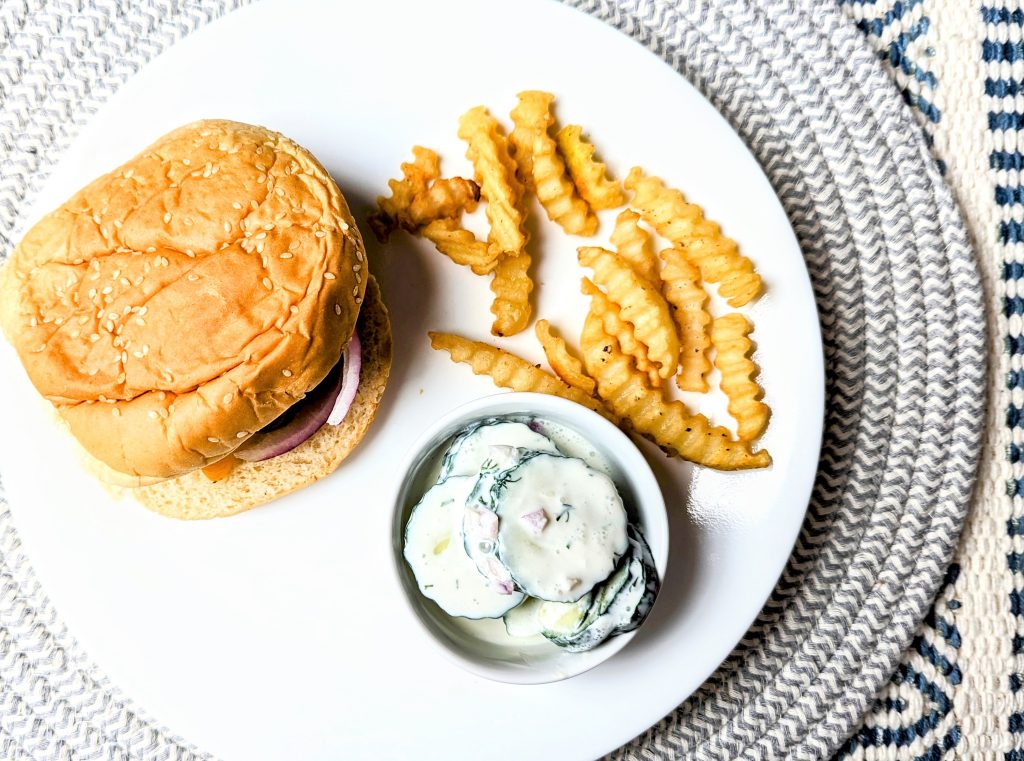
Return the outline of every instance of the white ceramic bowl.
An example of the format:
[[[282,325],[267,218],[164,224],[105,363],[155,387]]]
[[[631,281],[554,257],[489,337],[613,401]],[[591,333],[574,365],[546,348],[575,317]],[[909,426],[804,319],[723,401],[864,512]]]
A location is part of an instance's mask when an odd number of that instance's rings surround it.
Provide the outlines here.
[[[398,470],[400,480],[395,498],[392,525],[393,563],[411,613],[421,629],[451,661],[480,676],[507,683],[536,684],[552,682],[575,676],[597,666],[624,648],[635,632],[614,636],[590,651],[572,654],[547,642],[515,640],[506,635],[502,619],[475,621],[451,617],[420,593],[414,577],[403,557],[403,531],[412,508],[433,481],[441,457],[452,437],[467,425],[481,419],[511,415],[530,415],[564,425],[584,437],[610,463],[613,479],[633,519],[637,519],[649,545],[660,577],[665,578],[669,542],[668,523],[663,496],[647,461],[627,435],[599,415],[575,403],[551,395],[512,392],[483,397],[459,407],[440,418],[415,441]]]

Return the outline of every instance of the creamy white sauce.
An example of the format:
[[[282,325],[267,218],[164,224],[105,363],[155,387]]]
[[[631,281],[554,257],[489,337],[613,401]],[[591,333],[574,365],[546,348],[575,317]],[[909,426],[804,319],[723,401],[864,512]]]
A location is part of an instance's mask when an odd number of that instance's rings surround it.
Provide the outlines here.
[[[513,465],[520,459],[523,452],[536,451],[557,453],[558,449],[551,439],[533,430],[523,422],[503,421],[482,425],[457,437],[451,444],[443,466],[445,476],[475,476],[481,473],[505,469]]]
[[[404,555],[417,581],[420,591],[451,615],[472,618],[492,618],[500,616],[523,600],[523,594],[514,591],[504,594],[496,591],[478,571],[475,564],[465,552],[461,527],[465,503],[476,480],[472,477],[451,477],[429,489],[412,512],[406,527]]]
[[[498,478],[494,507],[499,519],[497,555],[519,587],[529,595],[547,601],[566,602],[577,600],[610,575],[627,548],[627,514],[612,479],[579,459],[547,454],[538,454],[527,459]]]

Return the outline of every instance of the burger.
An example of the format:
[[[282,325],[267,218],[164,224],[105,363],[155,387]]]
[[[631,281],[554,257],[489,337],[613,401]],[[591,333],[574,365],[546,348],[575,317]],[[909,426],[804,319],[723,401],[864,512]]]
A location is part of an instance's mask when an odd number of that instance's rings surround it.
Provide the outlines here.
[[[368,267],[362,238],[339,187],[312,154],[284,136],[261,127],[224,120],[206,120],[184,126],[159,139],[136,157],[85,187],[31,228],[0,270],[0,324],[32,382],[81,445],[87,465],[107,483],[126,488],[148,508],[177,518],[205,518],[235,514],[310,484],[334,471],[364,436],[381,401],[390,368],[392,347],[388,314]]]

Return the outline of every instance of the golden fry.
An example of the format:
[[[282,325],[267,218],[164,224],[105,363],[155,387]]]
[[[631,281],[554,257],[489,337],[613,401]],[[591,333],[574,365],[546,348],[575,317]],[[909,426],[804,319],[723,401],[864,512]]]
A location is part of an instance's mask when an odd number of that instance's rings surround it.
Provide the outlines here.
[[[485,275],[493,271],[497,265],[500,253],[483,241],[478,240],[472,232],[461,227],[457,219],[439,219],[429,223],[422,230],[422,235],[432,242],[440,253],[444,254],[458,264],[470,267],[476,275]]]
[[[616,338],[621,349],[634,360],[636,368],[647,376],[652,387],[659,388],[662,382],[657,368],[648,357],[646,347],[636,339],[633,326],[622,318],[618,306],[610,301],[606,295],[589,278],[582,278],[581,292],[591,298],[591,308],[602,318],[604,330]]]
[[[728,410],[737,423],[737,436],[743,441],[752,441],[764,433],[770,414],[770,408],[761,401],[763,391],[755,379],[760,370],[750,357],[754,347],[749,337],[753,327],[746,317],[738,313],[730,313],[714,320],[711,330],[711,338],[716,350],[715,365],[722,373],[721,388],[729,399]]]
[[[666,379],[675,375],[678,366],[680,345],[676,330],[668,305],[661,293],[649,282],[638,275],[622,257],[599,247],[582,247],[578,249],[580,263],[594,270],[594,281],[606,290],[610,299],[620,307],[622,317],[633,325],[636,336],[648,348],[648,357],[659,366],[659,374]]]
[[[760,295],[763,285],[750,260],[739,253],[737,243],[721,234],[720,226],[705,218],[701,207],[688,202],[680,191],[666,187],[661,179],[644,175],[640,167],[633,167],[625,181],[625,186],[636,193],[631,204],[658,232],[684,251],[688,259],[699,267],[703,280],[719,284],[719,292],[734,307],[742,306]]]
[[[506,255],[501,256],[494,270],[490,287],[494,296],[490,310],[496,316],[491,329],[493,336],[508,337],[520,332],[528,326],[532,312],[529,298],[533,288],[533,283],[528,273],[531,262],[530,254],[524,252],[512,256]]]
[[[401,164],[403,179],[390,179],[388,184],[392,192],[392,197],[378,197],[378,210],[369,216],[368,222],[377,239],[384,243],[393,231],[400,228],[417,235],[421,228],[434,220],[458,217],[464,210],[471,212],[475,209],[480,196],[480,188],[474,181],[459,177],[451,178],[440,178],[439,159],[435,151],[419,146],[413,146],[414,161]]]
[[[566,164],[575,186],[580,195],[594,211],[615,208],[626,203],[626,196],[619,184],[608,179],[606,164],[594,160],[595,147],[582,138],[582,127],[574,125],[562,127],[556,135],[557,146]]]
[[[558,154],[556,144],[547,131],[555,121],[550,110],[554,95],[540,91],[526,91],[519,94],[519,102],[510,114],[515,126],[510,136],[520,176],[525,184],[534,191],[550,219],[560,225],[566,233],[589,236],[597,231],[598,221],[586,202],[580,197],[567,173],[565,164]]]
[[[528,189],[533,190],[533,159],[535,138],[542,132],[546,134],[555,121],[549,106],[554,100],[554,94],[541,91],[526,91],[518,94],[518,102],[510,115],[514,125],[509,137],[513,157],[518,167],[520,180]]]
[[[696,463],[722,470],[734,470],[766,467],[771,464],[771,457],[765,449],[753,453],[748,442],[733,440],[726,429],[712,426],[704,415],[691,413],[682,402],[665,400],[647,384],[645,376],[631,367],[630,358],[623,353],[616,339],[605,331],[601,317],[592,310],[585,321],[581,342],[587,371],[597,382],[599,396],[614,414],[629,420],[635,430],[651,439],[666,451]]]
[[[521,357],[485,343],[471,340],[457,335],[432,331],[428,333],[433,349],[448,351],[453,361],[468,364],[476,375],[488,375],[497,386],[519,391],[539,392],[561,397],[575,402],[601,414],[614,422],[618,422],[599,401],[542,370]]]
[[[480,187],[474,181],[460,177],[435,179],[425,191],[415,195],[408,209],[409,223],[417,228],[439,219],[450,219],[459,217],[463,211],[472,212],[476,209],[480,196]]]
[[[677,384],[681,390],[703,392],[709,390],[705,377],[711,368],[707,353],[711,343],[708,328],[711,318],[706,308],[708,296],[701,284],[699,269],[687,259],[679,249],[669,248],[659,252],[664,265],[661,270],[662,292],[670,306],[679,333],[680,345],[680,371],[677,377]]]
[[[528,237],[524,229],[525,211],[522,206],[523,189],[516,175],[516,166],[509,153],[508,143],[497,122],[484,106],[478,106],[468,111],[460,118],[458,136],[467,143],[467,156],[473,164],[477,180],[481,186],[482,196],[487,200],[486,213],[491,227],[488,241],[509,256],[524,252]]]
[[[628,209],[618,215],[610,240],[619,255],[633,266],[634,270],[642,277],[656,285],[659,281],[659,268],[658,261],[653,249],[651,237],[648,232],[639,226],[640,215]]]
[[[580,390],[589,395],[593,395],[595,390],[595,381],[586,375],[581,361],[570,353],[564,340],[553,333],[547,320],[539,320],[535,326],[535,333],[555,374],[567,384]]]

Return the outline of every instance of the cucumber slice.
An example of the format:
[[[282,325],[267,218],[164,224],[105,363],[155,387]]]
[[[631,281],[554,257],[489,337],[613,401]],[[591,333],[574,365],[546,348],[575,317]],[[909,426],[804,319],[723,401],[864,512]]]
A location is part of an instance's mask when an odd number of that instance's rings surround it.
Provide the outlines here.
[[[506,593],[499,592],[481,575],[474,563],[465,552],[462,534],[462,522],[465,505],[476,479],[471,477],[451,477],[427,491],[413,510],[406,525],[403,554],[416,579],[421,593],[438,604],[449,615],[473,619],[499,618],[524,600],[524,595],[511,589]]]
[[[527,637],[539,634],[554,641],[560,638],[568,636],[579,630],[592,606],[592,596],[588,594],[578,601],[569,603],[550,602],[528,597],[522,604],[505,614],[504,619],[507,633],[515,637]]]
[[[641,533],[635,527],[629,526],[630,552],[607,582],[594,592],[592,605],[580,627],[575,631],[551,640],[570,652],[580,652],[592,649],[611,636],[634,630],[645,620],[653,605],[660,583],[650,550]]]
[[[459,434],[452,442],[443,459],[438,481],[453,476],[474,476],[478,474],[503,470],[514,465],[520,459],[522,451],[536,451],[558,453],[556,446],[545,436],[537,432],[526,423],[492,418],[473,426]]]
[[[621,499],[611,479],[579,459],[545,453],[526,455],[516,466],[493,475],[493,485],[490,492],[490,505],[499,520],[494,553],[520,590],[529,596],[552,602],[576,602],[613,573],[619,559],[627,550],[627,516]]]
[[[512,637],[523,638],[541,635],[542,627],[538,618],[539,607],[543,605],[543,601],[527,597],[520,605],[507,612],[503,618],[507,633]]]

